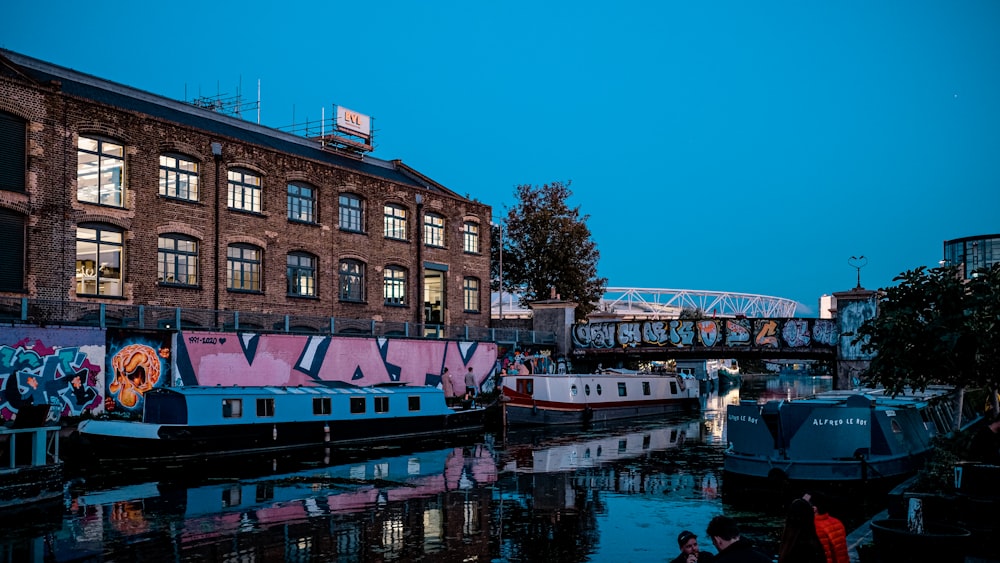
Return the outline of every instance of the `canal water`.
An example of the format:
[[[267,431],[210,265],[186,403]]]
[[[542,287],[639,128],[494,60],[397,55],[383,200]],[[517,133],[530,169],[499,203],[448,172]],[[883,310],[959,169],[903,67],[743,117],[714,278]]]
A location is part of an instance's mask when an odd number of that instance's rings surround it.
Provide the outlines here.
[[[0,562],[176,561],[263,562],[375,561],[614,562],[663,561],[677,554],[676,537],[681,530],[693,530],[711,551],[704,531],[710,518],[722,513],[736,518],[747,536],[772,552],[776,548],[787,501],[779,491],[759,499],[723,489],[722,459],[725,446],[725,406],[743,399],[792,398],[831,388],[829,377],[745,376],[739,388],[706,391],[699,415],[581,429],[515,431],[408,448],[307,451],[294,456],[233,458],[191,465],[70,468],[63,501],[4,520],[0,528]],[[858,500],[844,519],[858,524],[881,507]]]

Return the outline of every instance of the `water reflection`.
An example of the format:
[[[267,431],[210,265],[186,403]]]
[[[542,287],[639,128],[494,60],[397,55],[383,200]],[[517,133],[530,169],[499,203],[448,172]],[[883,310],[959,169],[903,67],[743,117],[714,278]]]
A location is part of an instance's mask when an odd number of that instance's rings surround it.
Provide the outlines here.
[[[615,561],[660,560],[676,554],[673,539],[682,528],[702,533],[711,517],[722,512],[738,519],[749,537],[774,548],[783,514],[765,507],[727,505],[721,494],[725,407],[739,401],[806,393],[811,378],[772,381],[745,376],[743,386],[705,395],[700,416],[626,423],[584,429],[519,431],[417,450],[319,451],[306,456],[229,460],[221,463],[175,468],[100,468],[78,476],[68,486],[61,515],[13,524],[0,531],[0,561],[347,561]]]

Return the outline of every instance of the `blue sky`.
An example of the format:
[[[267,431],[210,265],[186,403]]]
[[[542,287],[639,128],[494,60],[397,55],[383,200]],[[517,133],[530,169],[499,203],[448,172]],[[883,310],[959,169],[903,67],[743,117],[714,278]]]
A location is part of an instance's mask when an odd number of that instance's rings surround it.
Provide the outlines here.
[[[241,91],[252,100],[261,81],[261,123],[276,127],[318,118],[336,103],[374,117],[376,157],[401,160],[453,190],[492,205],[496,216],[513,203],[515,185],[568,181],[601,253],[599,272],[614,286],[732,291],[786,297],[800,302],[799,315],[815,316],[820,295],[854,288],[857,274],[847,261],[853,255],[869,258],[860,280],[867,289],[889,286],[895,274],[923,265],[938,265],[944,240],[1000,232],[1000,3],[994,0],[841,2],[652,1],[586,2],[427,2],[403,1],[86,3],[61,1],[36,4],[22,1],[6,7],[0,47],[176,99]]]

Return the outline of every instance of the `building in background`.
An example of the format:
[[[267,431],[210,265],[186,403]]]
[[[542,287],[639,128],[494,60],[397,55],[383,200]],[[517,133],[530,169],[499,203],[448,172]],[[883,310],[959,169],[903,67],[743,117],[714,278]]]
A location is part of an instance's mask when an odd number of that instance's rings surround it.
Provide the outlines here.
[[[457,194],[397,160],[372,158],[371,118],[339,107],[322,131],[285,132],[242,119],[236,106],[221,99],[173,100],[0,49],[0,281],[0,298],[138,305],[302,315],[437,325],[490,326],[489,268],[490,207]]]
[[[992,234],[960,238],[943,242],[943,258],[940,265],[947,266],[960,266],[960,274],[964,280],[972,277],[974,271],[981,268],[989,268],[1000,262],[1000,234]]]

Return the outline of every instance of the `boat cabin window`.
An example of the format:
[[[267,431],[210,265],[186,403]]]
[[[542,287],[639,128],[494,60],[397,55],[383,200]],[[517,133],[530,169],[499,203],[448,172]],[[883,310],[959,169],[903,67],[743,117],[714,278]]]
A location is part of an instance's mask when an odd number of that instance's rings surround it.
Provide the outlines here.
[[[602,393],[602,388],[600,384],[597,384],[596,387],[596,393],[597,395],[601,395]]]
[[[242,490],[241,486],[233,486],[232,488],[222,491],[222,507],[225,508],[239,506],[242,502]]]
[[[584,389],[585,393],[585,395],[589,396],[591,394],[591,390],[589,384],[586,384]]]
[[[626,382],[618,382],[618,396],[623,397],[627,396]]]
[[[409,396],[408,401],[409,411],[420,411],[420,396]]]
[[[314,415],[328,415],[332,413],[331,402],[331,398],[327,397],[320,397],[318,398],[313,398],[313,411]]]
[[[571,385],[571,394],[572,396],[576,396],[578,393],[578,388],[576,384],[572,384],[574,385]]]
[[[644,381],[643,383],[642,381],[642,387],[643,395],[650,395],[651,393],[650,383],[648,381]]]
[[[523,394],[532,395],[533,393],[533,379],[516,379],[516,391]]]
[[[364,397],[352,397],[350,400],[350,412],[353,414],[362,414],[366,412],[365,399]]]
[[[374,398],[374,412],[379,413],[385,413],[389,411],[389,397],[385,396],[379,396]]]
[[[274,398],[258,398],[256,402],[257,417],[274,417]]]
[[[242,417],[242,399],[222,399],[222,412],[224,418],[238,418]]]
[[[676,381],[671,381],[670,384],[670,391],[672,395],[674,395],[678,394],[678,387]]]
[[[892,419],[890,424],[892,432],[895,433],[902,433],[903,431],[902,427],[896,419]]]

